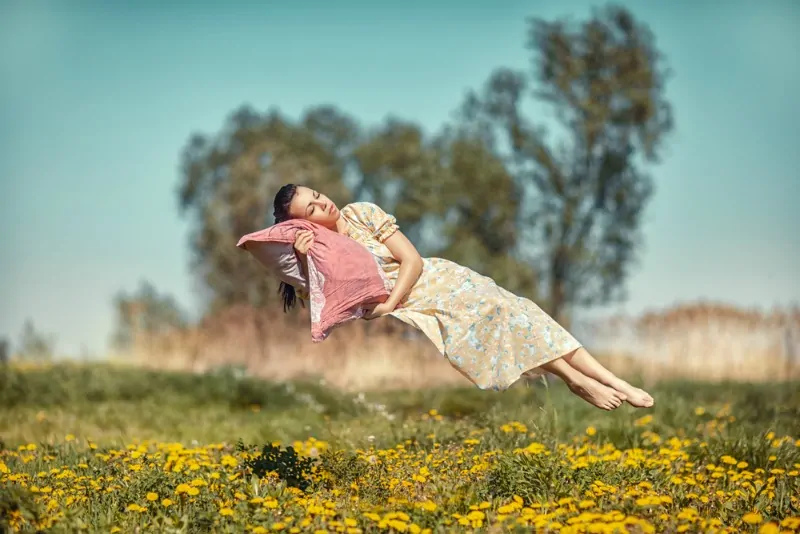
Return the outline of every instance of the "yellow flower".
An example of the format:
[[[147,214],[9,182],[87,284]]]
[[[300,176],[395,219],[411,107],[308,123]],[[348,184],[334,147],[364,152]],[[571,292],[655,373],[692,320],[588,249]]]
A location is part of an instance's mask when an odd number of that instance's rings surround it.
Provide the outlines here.
[[[634,421],[634,425],[637,426],[644,426],[652,422],[653,420],[653,416],[648,414]]]
[[[755,525],[761,523],[763,519],[762,515],[756,512],[751,512],[746,514],[742,517],[742,521],[748,524]]]
[[[393,519],[387,521],[388,526],[400,532],[407,532],[408,528],[407,524],[399,520]]]
[[[232,516],[234,513],[232,509],[227,507],[226,507],[219,510],[219,514],[223,516]]]
[[[695,414],[698,416],[704,415],[706,411],[704,407],[698,407],[696,408],[695,409]]]
[[[437,507],[436,503],[433,502],[429,500],[418,504],[417,506],[422,509],[429,512],[433,512],[436,511]],[[366,516],[369,517],[369,515]]]
[[[771,523],[766,523],[761,526],[758,531],[759,534],[779,534],[781,528],[775,523],[769,522]]]
[[[594,426],[590,426],[586,428],[586,434],[589,436],[594,436],[596,433],[597,432],[595,427]]]
[[[154,492],[149,492],[148,494],[147,492],[146,499],[149,501],[154,501],[158,500],[158,494]]]
[[[171,506],[173,503],[172,499],[166,498],[161,501],[162,506],[167,507]]]

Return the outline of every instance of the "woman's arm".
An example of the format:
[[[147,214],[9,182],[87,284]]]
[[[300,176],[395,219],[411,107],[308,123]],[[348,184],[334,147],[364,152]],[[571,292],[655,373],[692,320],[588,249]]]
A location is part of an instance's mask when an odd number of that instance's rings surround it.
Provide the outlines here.
[[[389,297],[384,304],[388,309],[387,313],[393,311],[397,306],[410,291],[421,275],[423,268],[423,260],[416,248],[410,241],[401,231],[397,230],[383,242],[396,259],[400,262],[400,268],[397,280]]]

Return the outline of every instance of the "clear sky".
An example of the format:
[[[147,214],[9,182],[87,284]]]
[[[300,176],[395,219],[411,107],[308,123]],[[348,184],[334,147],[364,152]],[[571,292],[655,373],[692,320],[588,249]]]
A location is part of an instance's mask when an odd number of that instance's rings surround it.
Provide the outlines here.
[[[432,132],[450,117],[468,88],[478,88],[496,66],[527,67],[530,55],[524,48],[526,16],[588,15],[592,1],[559,1],[321,2],[133,2],[0,0],[0,334],[16,342],[24,320],[31,317],[39,329],[56,335],[58,352],[77,354],[83,347],[102,354],[114,321],[110,299],[118,289],[133,290],[144,277],[191,309],[196,292],[188,272],[187,224],[178,217],[176,196],[180,152],[192,132],[217,132],[230,112],[246,102],[261,111],[274,106],[295,118],[308,106],[330,102],[373,125],[390,113],[418,121]],[[666,91],[675,108],[676,127],[663,163],[654,170],[658,190],[647,212],[646,249],[629,285],[630,299],[620,308],[631,313],[701,298],[759,307],[800,302],[800,142],[800,1],[680,2],[623,2],[650,26],[674,73]]]

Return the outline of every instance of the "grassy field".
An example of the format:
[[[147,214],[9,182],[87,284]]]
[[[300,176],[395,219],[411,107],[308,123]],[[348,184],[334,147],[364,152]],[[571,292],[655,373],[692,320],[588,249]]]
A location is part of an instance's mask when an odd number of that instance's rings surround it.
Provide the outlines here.
[[[190,532],[420,532],[505,531],[616,532],[800,532],[800,388],[796,383],[762,385],[673,383],[652,388],[658,404],[649,411],[626,407],[607,414],[570,395],[561,384],[521,384],[503,393],[484,392],[474,388],[347,394],[309,382],[277,384],[244,377],[235,368],[197,376],[99,365],[61,365],[38,368],[0,367],[0,527],[11,531]]]

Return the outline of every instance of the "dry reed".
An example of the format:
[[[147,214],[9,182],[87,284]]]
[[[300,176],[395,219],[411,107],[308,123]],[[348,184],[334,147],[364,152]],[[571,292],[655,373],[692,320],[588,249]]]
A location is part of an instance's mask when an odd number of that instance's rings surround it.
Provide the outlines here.
[[[469,385],[466,379],[451,367],[427,340],[412,329],[394,319],[352,322],[337,329],[320,345],[311,342],[306,311],[288,315],[274,311],[258,311],[239,306],[218,313],[192,328],[156,338],[139,334],[127,358],[149,367],[202,372],[222,365],[240,365],[256,376],[279,381],[301,378],[317,378],[334,387],[349,390],[425,388],[446,385]],[[579,330],[586,333],[587,347],[612,369],[624,376],[636,376],[651,384],[666,379],[757,381],[800,379],[797,353],[800,346],[800,309],[776,310],[766,313],[740,310],[728,306],[699,303],[680,306],[634,318],[620,316],[581,325]]]

